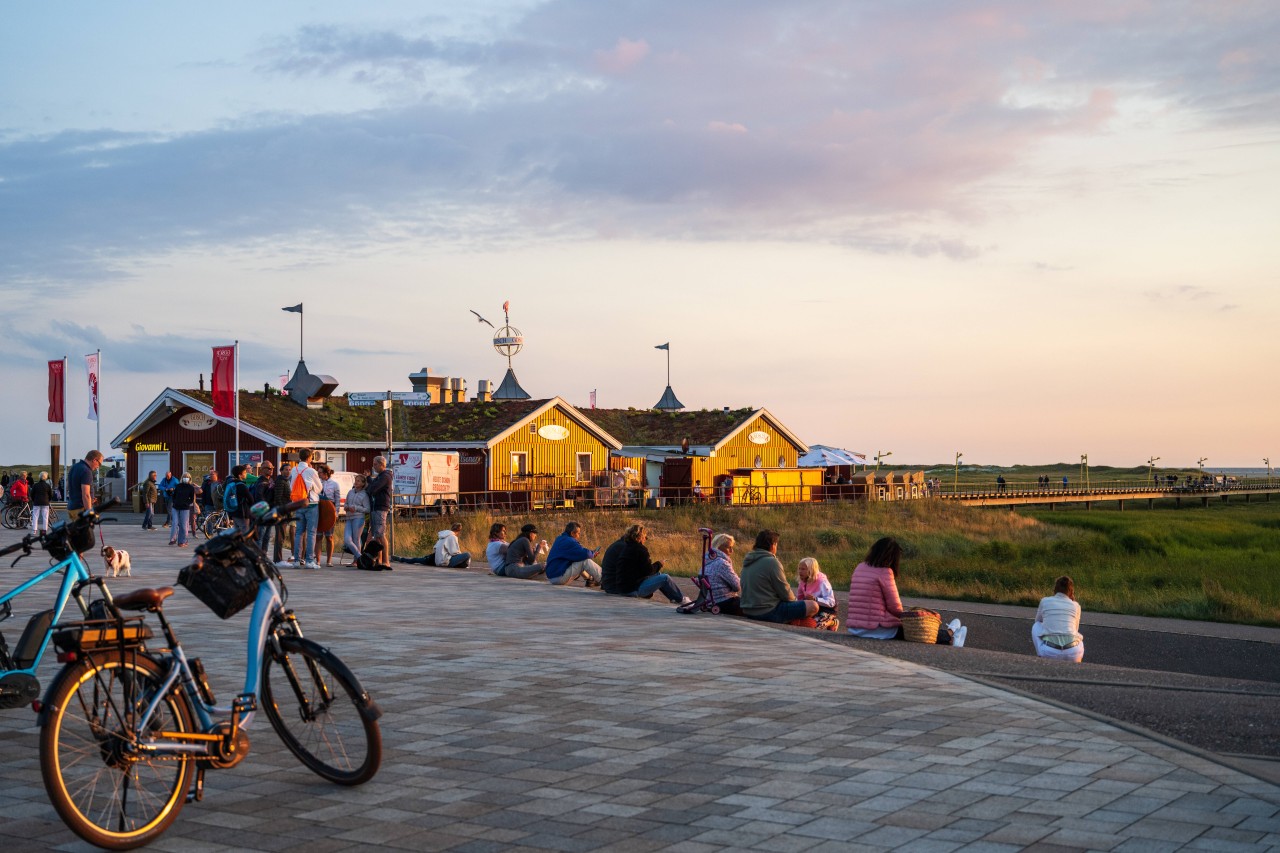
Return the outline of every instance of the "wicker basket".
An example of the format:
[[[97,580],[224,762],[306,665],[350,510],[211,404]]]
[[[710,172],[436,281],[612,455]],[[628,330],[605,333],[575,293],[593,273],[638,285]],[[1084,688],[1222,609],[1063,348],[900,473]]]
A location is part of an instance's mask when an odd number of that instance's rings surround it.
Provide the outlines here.
[[[930,611],[914,609],[904,613],[901,620],[903,627],[904,639],[910,642],[932,644],[936,643],[941,621],[940,616]]]
[[[221,619],[227,619],[244,609],[256,599],[260,584],[259,572],[249,559],[220,559],[216,557],[207,557],[202,561],[196,561],[181,570],[177,580],[178,584],[185,587]]]

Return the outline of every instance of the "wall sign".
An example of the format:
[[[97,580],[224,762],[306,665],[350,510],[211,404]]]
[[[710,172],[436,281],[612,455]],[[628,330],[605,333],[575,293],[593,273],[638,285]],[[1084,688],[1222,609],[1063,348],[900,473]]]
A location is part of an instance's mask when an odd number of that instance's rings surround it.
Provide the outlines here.
[[[484,456],[460,456],[459,461],[460,464],[467,464],[469,465],[482,464],[484,460]]]
[[[179,423],[182,428],[195,431],[210,429],[218,423],[217,419],[211,416],[197,412],[191,412],[179,418]]]
[[[769,443],[770,437],[768,433],[758,430],[749,434],[747,437],[750,442],[760,445]]]
[[[162,442],[158,443],[134,443],[134,453],[154,451],[168,452],[169,450],[167,443]]]
[[[565,439],[570,435],[569,430],[563,426],[555,424],[549,424],[542,427],[537,431],[538,435],[546,439],[556,441]]]

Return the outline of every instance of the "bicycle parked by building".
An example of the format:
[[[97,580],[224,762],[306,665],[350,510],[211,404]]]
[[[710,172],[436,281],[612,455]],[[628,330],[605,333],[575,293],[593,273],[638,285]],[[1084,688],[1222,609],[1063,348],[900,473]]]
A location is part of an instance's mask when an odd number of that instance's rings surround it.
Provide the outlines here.
[[[9,503],[0,513],[0,522],[5,528],[18,530],[31,527],[32,508],[30,503],[24,502],[22,503]],[[51,527],[60,518],[55,507],[49,506],[49,523]]]
[[[49,554],[54,562],[0,596],[0,624],[14,616],[14,600],[42,582],[60,573],[62,577],[52,607],[34,612],[29,618],[16,644],[11,649],[0,633],[0,709],[21,707],[40,699],[40,686],[35,674],[53,633],[53,626],[61,617],[69,601],[74,600],[82,616],[88,617],[99,601],[86,599],[83,594],[87,587],[97,585],[101,598],[110,601],[110,594],[101,578],[93,576],[79,554],[95,547],[93,528],[101,522],[101,512],[113,504],[105,504],[81,515],[78,519],[56,525],[43,535],[29,534],[19,542],[0,550],[0,558],[21,551],[13,565],[33,553],[37,545]]]
[[[199,522],[199,530],[206,539],[210,539],[226,531],[234,528],[234,523],[225,509],[217,509],[205,515]]]
[[[294,612],[284,607],[288,594],[280,572],[256,544],[253,530],[225,533],[200,546],[177,580],[224,620],[252,604],[243,690],[228,704],[218,706],[199,658],[188,658],[162,608],[174,588],[140,589],[114,599],[112,618],[60,626],[53,638],[67,663],[45,695],[40,711],[40,761],[44,785],[59,816],[82,839],[108,849],[128,849],[153,841],[170,826],[189,797],[201,800],[205,771],[235,767],[249,752],[248,728],[260,708],[286,746],[305,766],[330,782],[358,786],[375,776],[381,761],[380,709],[345,664],[325,647],[304,636]],[[128,630],[144,621],[146,616],[124,617],[126,610],[155,613],[166,647],[153,651],[142,647],[148,631]],[[272,510],[262,503],[256,506],[258,525],[280,524],[306,501]]]

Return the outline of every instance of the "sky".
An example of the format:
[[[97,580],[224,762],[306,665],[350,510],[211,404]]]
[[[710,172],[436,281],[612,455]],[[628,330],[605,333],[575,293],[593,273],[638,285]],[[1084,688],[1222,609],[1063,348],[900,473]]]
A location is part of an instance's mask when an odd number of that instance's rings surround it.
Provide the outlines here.
[[[593,389],[601,407],[652,407],[666,386],[668,340],[672,388],[688,408],[765,406],[803,439],[914,463],[1043,464],[1089,457],[1093,465],[1163,465],[1280,466],[1280,397],[1274,377],[1280,349],[1280,7],[1273,2],[1108,0],[831,2],[726,0],[690,2],[310,2],[0,4],[0,464],[47,459],[46,360],[70,356],[69,451],[79,457],[97,442],[87,418],[83,354],[102,349],[101,441],[105,446],[166,387],[190,388],[210,369],[212,347],[240,340],[242,388],[260,388],[297,364],[298,316],[279,309],[303,302],[307,367],[338,379],[340,391],[408,390],[412,371],[499,381],[507,365],[472,309],[501,326],[503,301],[527,342],[513,364],[525,390],[585,407]]]

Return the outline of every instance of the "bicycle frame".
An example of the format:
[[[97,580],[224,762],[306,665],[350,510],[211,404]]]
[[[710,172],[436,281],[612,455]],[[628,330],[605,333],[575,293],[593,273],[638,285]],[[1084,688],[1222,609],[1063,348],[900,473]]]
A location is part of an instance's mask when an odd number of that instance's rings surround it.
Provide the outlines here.
[[[227,706],[216,706],[205,702],[199,691],[188,659],[176,636],[169,636],[168,669],[163,681],[139,718],[135,729],[144,750],[166,753],[208,754],[207,742],[222,740],[226,734],[209,734],[221,717],[231,721],[231,732],[251,726],[255,715],[269,637],[282,621],[291,621],[298,636],[302,636],[296,622],[284,612],[282,598],[273,578],[262,579],[254,604],[246,639],[246,673],[242,692]],[[148,742],[148,738],[142,736],[167,695],[178,685],[179,680],[197,718],[199,733],[160,733],[165,740]]]
[[[69,600],[74,598],[84,615],[88,616],[88,605],[80,594],[86,585],[97,583],[103,591],[104,596],[109,602],[110,596],[100,578],[94,578],[79,555],[73,552],[71,556],[42,571],[0,596],[0,608],[56,573],[66,571],[59,587],[53,610],[53,618],[43,637],[30,667],[23,669],[12,669],[1,671],[0,675],[17,672],[33,675],[50,642],[53,632]]]

